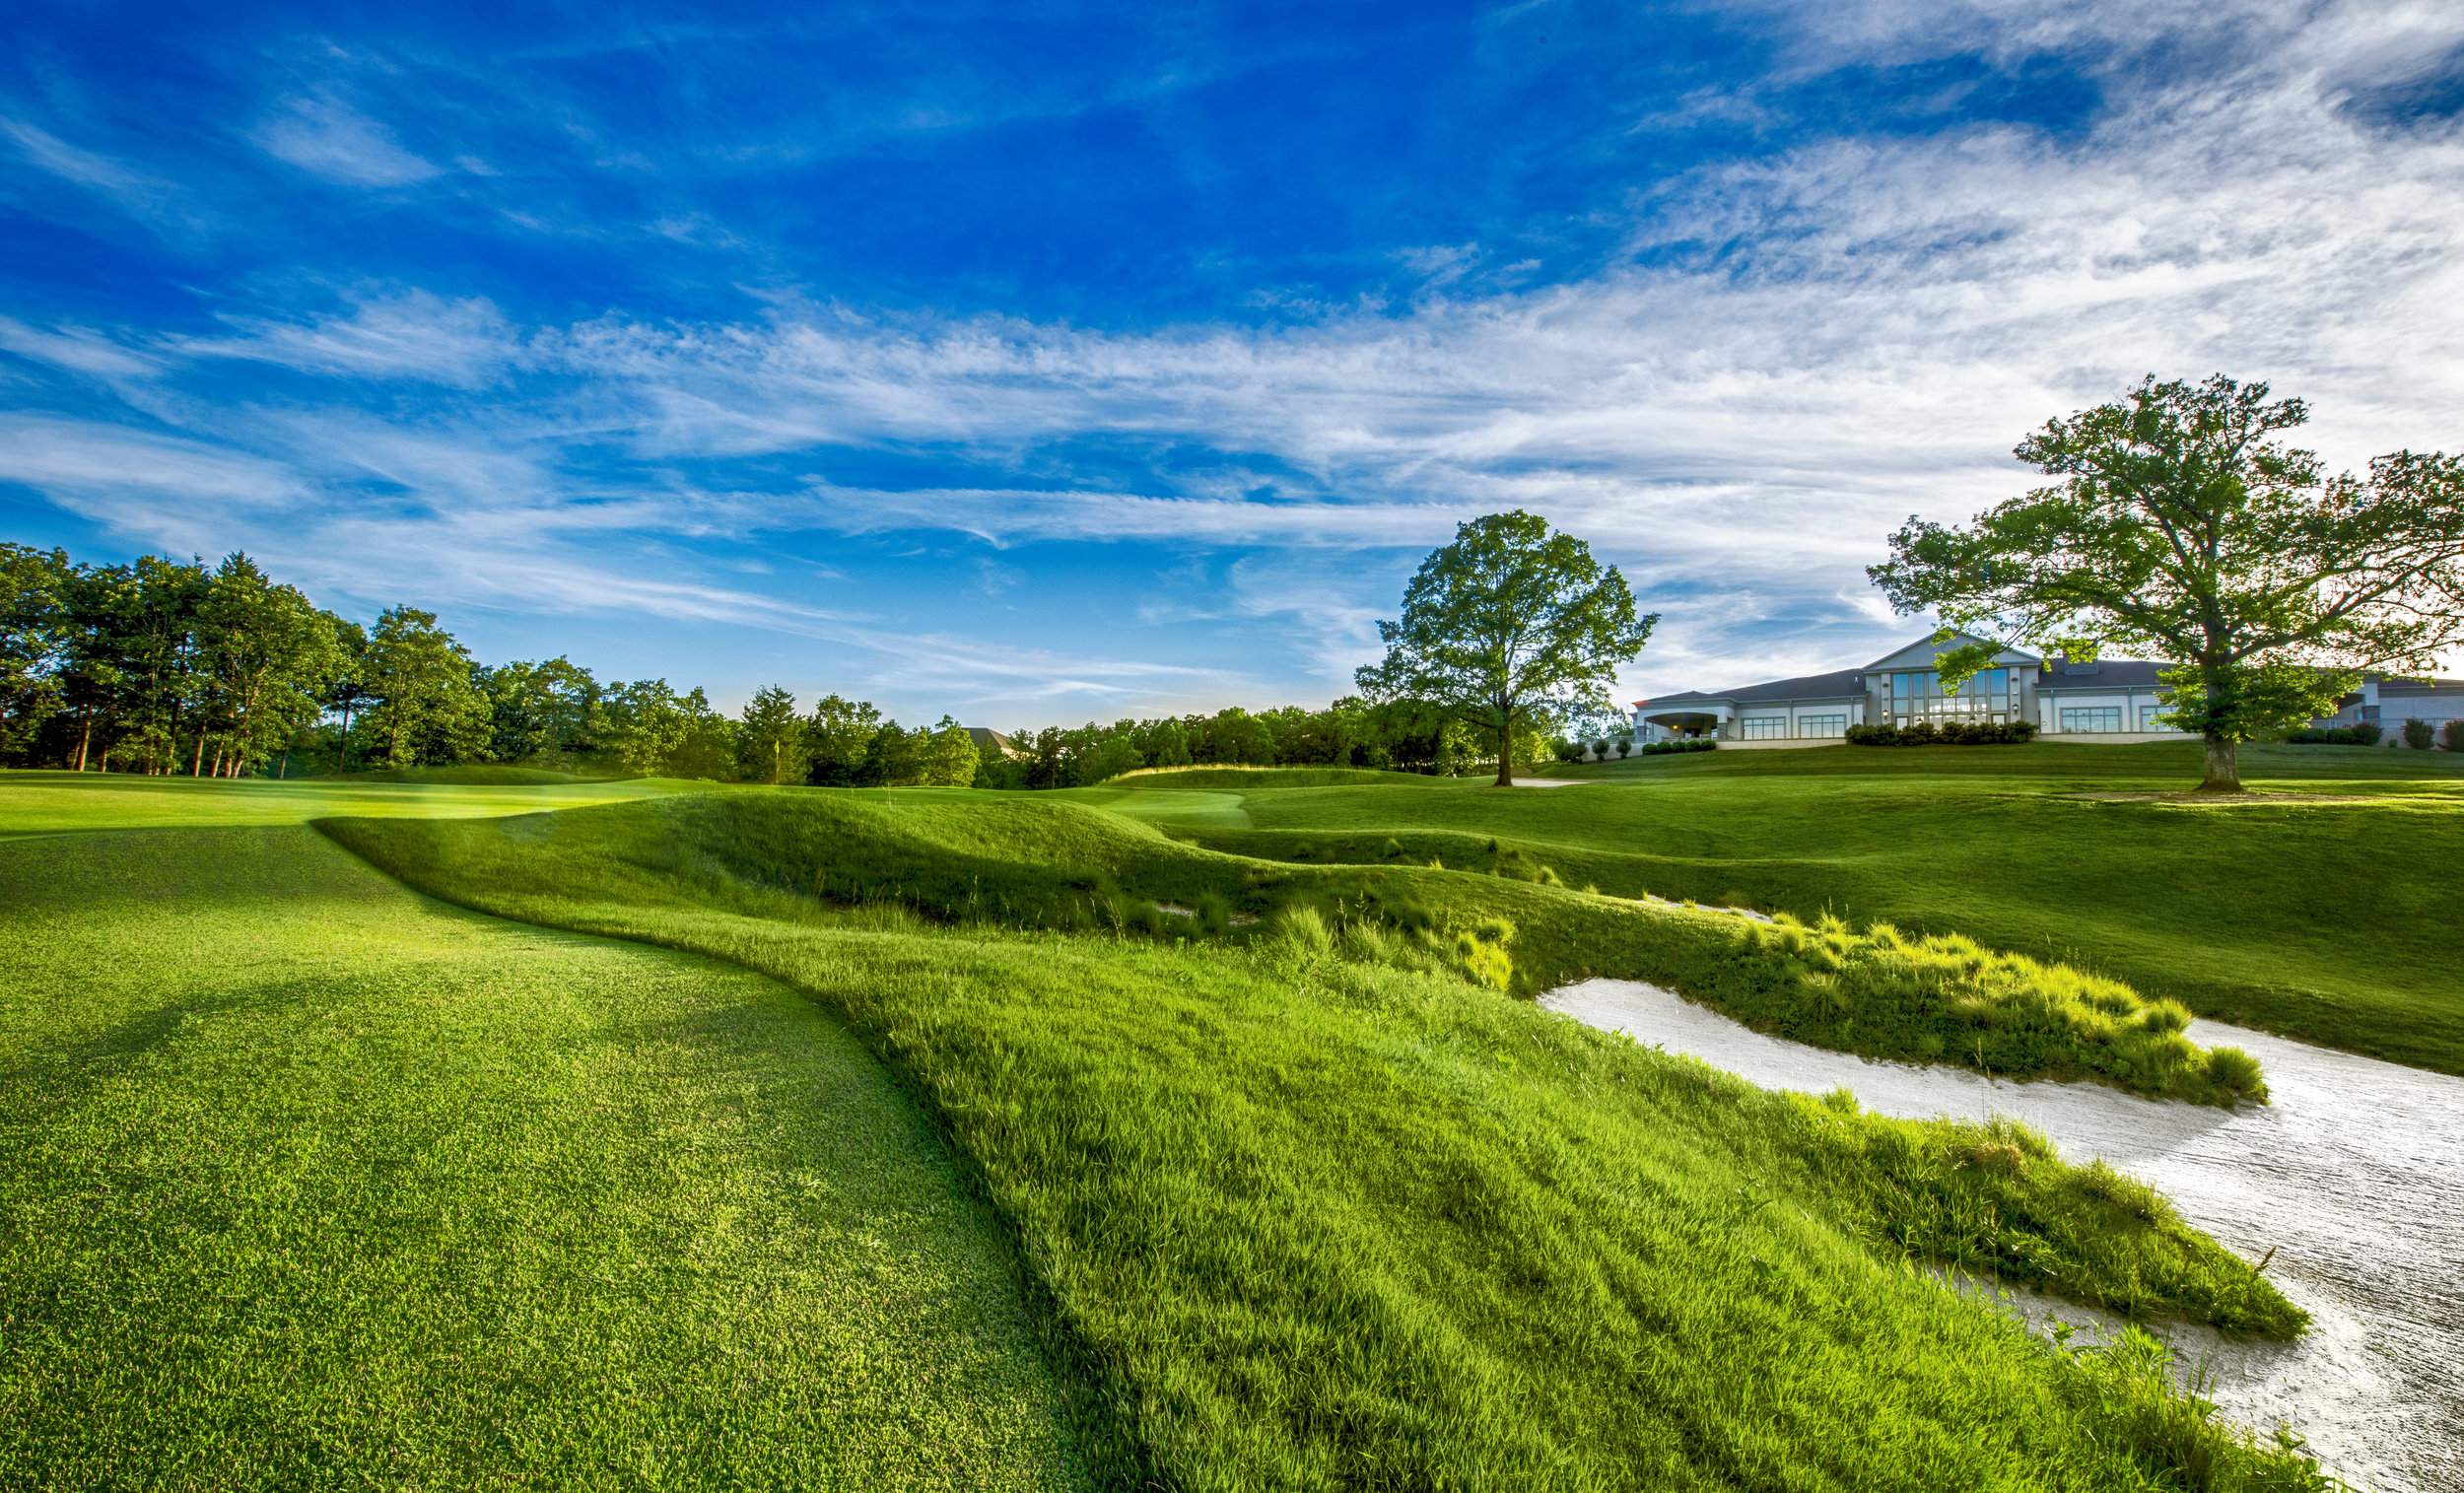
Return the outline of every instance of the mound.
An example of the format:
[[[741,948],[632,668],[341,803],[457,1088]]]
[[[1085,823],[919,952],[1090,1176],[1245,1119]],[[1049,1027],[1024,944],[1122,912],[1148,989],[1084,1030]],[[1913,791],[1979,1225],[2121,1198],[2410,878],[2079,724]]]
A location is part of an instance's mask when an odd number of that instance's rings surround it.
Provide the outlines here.
[[[583,777],[572,773],[508,765],[467,764],[447,766],[386,769],[340,775],[340,780],[362,782],[429,783],[460,785],[546,785],[616,780]]]
[[[1405,772],[1332,768],[1269,768],[1224,765],[1135,770],[1106,780],[1102,786],[1126,788],[1194,788],[1217,790],[1351,785],[1462,785],[1463,780]]]

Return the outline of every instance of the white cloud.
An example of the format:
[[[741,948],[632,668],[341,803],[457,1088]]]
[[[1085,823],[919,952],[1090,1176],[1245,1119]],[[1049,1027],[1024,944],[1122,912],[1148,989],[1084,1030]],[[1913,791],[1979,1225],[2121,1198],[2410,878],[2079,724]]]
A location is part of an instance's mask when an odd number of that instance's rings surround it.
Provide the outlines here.
[[[303,170],[340,181],[367,186],[399,186],[440,175],[442,169],[402,148],[387,130],[331,95],[292,97],[253,132],[255,142],[268,153]]]
[[[160,371],[160,360],[131,350],[90,329],[71,327],[46,332],[5,316],[0,316],[0,347],[18,355],[76,372],[109,377],[147,377]]]
[[[277,364],[304,372],[351,377],[423,379],[470,388],[495,379],[522,356],[518,339],[498,308],[483,298],[447,300],[422,290],[359,299],[349,316],[329,316],[303,323],[244,317],[230,318],[237,336],[171,339],[171,345],[191,356],[240,359]]]
[[[2142,374],[2260,376],[2314,403],[2313,441],[2339,466],[2399,445],[2453,445],[2464,372],[2464,140],[2450,121],[2393,128],[2352,105],[2464,35],[2464,19],[2442,7],[1848,7],[1786,11],[1801,66],[1939,53],[1944,36],[2077,47],[2105,93],[2099,116],[2076,138],[1996,125],[1920,138],[1841,138],[1659,183],[1633,204],[1632,262],[1551,289],[1336,311],[1283,326],[1196,325],[1129,334],[1004,318],[891,318],[784,299],[768,321],[658,325],[619,315],[563,327],[515,327],[492,305],[414,290],[367,294],[339,317],[234,320],[232,335],[133,351],[88,334],[0,327],[0,343],[37,358],[252,360],[336,378],[410,378],[455,390],[397,420],[331,409],[205,410],[180,417],[197,441],[165,447],[97,437],[126,471],[168,452],[130,491],[158,495],[190,473],[241,522],[248,481],[290,483],[338,577],[376,554],[437,594],[717,621],[837,642],[882,661],[883,676],[1053,705],[1233,686],[1238,677],[1129,658],[1101,662],[926,638],[696,579],[699,563],[665,541],[800,528],[858,534],[933,528],[1002,546],[1091,540],[1272,553],[1224,565],[1210,594],[1150,600],[1156,625],[1210,616],[1279,629],[1333,694],[1369,650],[1411,559],[1472,513],[1521,505],[1589,537],[1666,616],[1629,694],[1863,663],[1918,625],[1890,619],[1860,574],[1908,512],[1958,518],[2030,483],[2008,449],[2043,419],[2115,394]],[[357,116],[313,100],[291,113],[332,174],[373,183],[434,171]],[[823,478],[837,455],[874,449],[966,466],[967,480],[909,491]],[[2175,80],[2134,69],[2154,37],[2206,59]],[[1106,483],[1072,480],[1090,443],[1123,453]],[[1148,446],[1214,450],[1212,465],[1139,465]],[[634,570],[581,544],[630,534],[642,541]],[[1421,274],[1443,277],[1469,250],[1413,250]],[[82,504],[100,490],[93,472],[55,480]],[[218,476],[207,437],[239,452]],[[150,497],[123,511],[173,522]]]

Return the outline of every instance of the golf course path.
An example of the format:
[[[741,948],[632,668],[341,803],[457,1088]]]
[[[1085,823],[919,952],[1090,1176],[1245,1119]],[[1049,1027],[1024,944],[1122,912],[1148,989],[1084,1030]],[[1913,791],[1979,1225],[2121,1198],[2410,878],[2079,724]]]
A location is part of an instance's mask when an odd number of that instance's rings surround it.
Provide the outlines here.
[[[1601,979],[1568,985],[1541,998],[1547,1009],[1704,1060],[1762,1086],[1817,1093],[1846,1085],[1868,1110],[1901,1117],[2015,1117],[2041,1130],[2076,1164],[2099,1156],[2169,1195],[2183,1218],[2254,1261],[2274,1251],[2268,1276],[2315,1318],[2311,1332],[2293,1344],[2224,1340],[2207,1328],[2167,1323],[2157,1328],[2185,1361],[2207,1360],[2211,1397],[2227,1413],[2263,1430],[2288,1421],[2337,1474],[2381,1493],[2421,1493],[2464,1486],[2464,1293],[2454,1269],[2464,1239],[2464,1080],[2211,1022],[2193,1022],[2186,1035],[2200,1046],[2238,1046],[2261,1061],[2274,1102],[2232,1111],[2143,1099],[2092,1083],[2002,1082],[1959,1068],[1871,1060],[1769,1037],[1651,984]],[[2089,1309],[2020,1292],[2005,1304],[2039,1324],[2049,1316],[2092,1325]]]

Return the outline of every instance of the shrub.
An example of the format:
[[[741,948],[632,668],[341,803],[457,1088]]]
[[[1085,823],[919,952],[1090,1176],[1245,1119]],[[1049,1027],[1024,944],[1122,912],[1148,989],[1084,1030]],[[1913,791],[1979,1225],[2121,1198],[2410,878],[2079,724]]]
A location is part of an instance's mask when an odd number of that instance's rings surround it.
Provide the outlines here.
[[[2402,739],[2406,747],[2418,750],[2428,750],[2431,748],[2434,738],[2434,728],[2425,719],[2408,717],[2401,726]]]
[[[1577,764],[1584,760],[1586,744],[1581,741],[1558,737],[1552,743],[1552,755],[1554,760],[1563,765]]]
[[[1292,905],[1279,910],[1269,921],[1269,935],[1303,955],[1325,955],[1334,948],[1333,936],[1323,916],[1315,908],[1304,905]]]
[[[2464,753],[2464,715],[2446,720],[2439,731],[2440,743],[2447,751]]]
[[[2249,1059],[2225,1058],[2221,1070],[2181,1035],[2192,1016],[2178,1001],[2146,998],[2125,984],[2071,968],[1987,949],[1962,936],[1915,934],[1879,921],[1860,931],[1830,914],[1810,924],[1781,912],[1770,924],[1738,928],[1732,963],[1696,966],[1677,976],[1689,992],[1771,1036],[1882,1057],[1945,1058],[2013,1078],[2097,1075],[2138,1092],[2227,1106],[2243,1100],[2264,1101],[2266,1091]]]
[[[1705,737],[1647,743],[1639,749],[1639,755],[1654,755],[1714,750],[1717,745],[1717,739]]]
[[[2354,744],[2365,746],[2376,746],[2383,737],[2383,728],[2377,722],[2363,721],[2357,724],[2351,728],[2351,734]]]
[[[2267,1093],[2258,1061],[2239,1049],[2220,1047],[2209,1050],[2207,1064],[2209,1076],[2221,1084],[2245,1098],[2264,1099]]]
[[[1591,750],[1595,759],[1601,761],[1607,761],[1610,754],[1610,742],[1603,737],[1590,743]]]
[[[1845,739],[1849,745],[1883,746],[2019,744],[2030,741],[2038,731],[2034,724],[2023,720],[1998,721],[1951,721],[1939,722],[1923,721],[1908,727],[1855,724],[1848,727]]]
[[[1620,738],[1616,744],[1618,755],[1621,759],[1632,755],[1634,748],[1634,742],[1629,738]]]

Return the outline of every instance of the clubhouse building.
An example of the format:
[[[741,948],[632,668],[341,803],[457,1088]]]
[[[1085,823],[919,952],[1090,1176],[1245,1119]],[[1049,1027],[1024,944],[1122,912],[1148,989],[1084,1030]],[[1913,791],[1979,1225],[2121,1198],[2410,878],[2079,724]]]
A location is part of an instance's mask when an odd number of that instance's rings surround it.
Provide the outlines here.
[[[1935,665],[1940,652],[1976,640],[1964,635],[1938,645],[1930,634],[1867,666],[1715,692],[1689,691],[1636,702],[1632,717],[1637,742],[1706,736],[1743,747],[1812,746],[1839,742],[1851,724],[1909,725],[1922,721],[2029,721],[2044,738],[2114,744],[2180,739],[2159,700],[2161,662],[2106,659],[2080,664],[2007,648],[1957,690],[1946,690]],[[2406,718],[2428,719],[2434,727],[2464,713],[2464,681],[2369,680],[2325,724],[2382,723],[2391,746]]]

